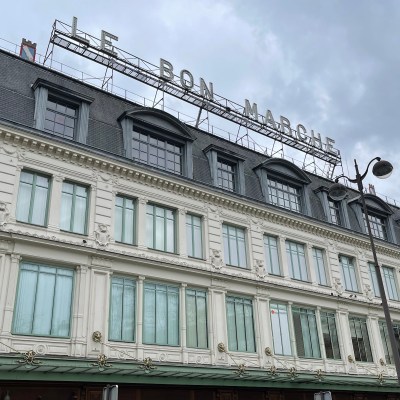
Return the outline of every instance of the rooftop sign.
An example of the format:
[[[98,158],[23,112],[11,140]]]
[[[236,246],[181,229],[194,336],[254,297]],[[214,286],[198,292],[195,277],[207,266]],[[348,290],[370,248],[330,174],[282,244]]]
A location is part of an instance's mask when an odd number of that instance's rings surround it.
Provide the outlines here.
[[[341,164],[340,152],[334,146],[335,141],[328,137],[323,138],[320,133],[308,129],[302,124],[293,125],[289,119],[281,115],[277,119],[268,108],[264,114],[259,114],[257,104],[245,99],[242,106],[215,93],[213,84],[200,77],[196,83],[193,75],[188,69],[183,69],[177,72],[172,63],[161,57],[159,65],[152,64],[116,47],[115,44],[118,40],[118,36],[102,30],[100,39],[90,35],[78,29],[77,17],[73,17],[72,26],[56,20],[53,27],[50,43],[80,55],[121,73],[183,100],[204,110],[236,123],[255,132],[325,161],[334,166]]]

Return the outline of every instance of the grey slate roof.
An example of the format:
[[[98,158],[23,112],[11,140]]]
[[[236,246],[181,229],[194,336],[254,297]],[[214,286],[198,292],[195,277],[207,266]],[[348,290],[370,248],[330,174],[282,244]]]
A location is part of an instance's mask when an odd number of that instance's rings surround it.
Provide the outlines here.
[[[44,79],[61,87],[72,90],[94,99],[90,106],[87,145],[94,149],[119,157],[124,157],[123,138],[122,129],[118,119],[124,112],[128,112],[141,107],[136,104],[61,74],[46,67],[23,60],[12,54],[0,50],[0,120],[33,129],[35,104],[34,92],[31,87],[38,78]],[[266,156],[195,128],[188,127],[195,139],[193,143],[193,181],[211,186],[212,184],[209,162],[203,150],[212,144],[237,154],[244,159],[245,191],[245,197],[264,203],[260,182],[253,169],[268,159]],[[308,192],[311,208],[311,217],[326,222],[326,217],[319,197],[313,191],[322,186],[328,187],[333,183],[322,177],[306,172],[311,181]],[[397,243],[400,243],[400,226],[397,222],[400,218],[400,210],[390,205],[394,212],[392,219]],[[352,231],[362,232],[354,211],[352,207],[347,207]],[[350,190],[349,199],[357,197],[357,192]],[[275,207],[267,204],[266,207]]]

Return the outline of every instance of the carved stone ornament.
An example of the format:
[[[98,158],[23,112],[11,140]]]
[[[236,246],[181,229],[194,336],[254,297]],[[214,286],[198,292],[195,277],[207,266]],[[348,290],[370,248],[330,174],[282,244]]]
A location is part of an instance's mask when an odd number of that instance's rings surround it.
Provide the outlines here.
[[[219,352],[224,353],[226,352],[226,347],[224,343],[220,342],[219,344],[218,342],[217,348]]]
[[[354,363],[354,359],[352,355],[348,355],[348,359],[347,357],[349,363]]]
[[[264,264],[264,261],[262,260],[255,260],[255,263],[254,270],[256,274],[259,278],[264,278],[266,275]]]
[[[266,347],[265,350],[265,351],[266,356],[272,356],[273,354],[272,349],[270,347]]]
[[[221,252],[220,250],[212,249],[211,261],[211,265],[216,269],[219,270],[222,268],[223,264],[221,256]]]
[[[92,340],[97,343],[101,343],[102,337],[102,335],[100,331],[96,331],[94,332],[93,332],[92,336]]]
[[[374,297],[374,293],[371,288],[369,284],[365,284],[365,294],[368,300],[371,301],[373,300],[375,296]]]
[[[344,291],[340,278],[334,278],[334,287],[336,291],[339,295],[341,295],[345,292]]]
[[[0,227],[5,226],[7,223],[9,219],[9,215],[10,215],[7,205],[5,202],[0,202]]]
[[[95,233],[95,240],[98,245],[104,247],[108,245],[110,241],[110,234],[108,233],[108,229],[107,225],[103,224],[98,224],[98,228]]]

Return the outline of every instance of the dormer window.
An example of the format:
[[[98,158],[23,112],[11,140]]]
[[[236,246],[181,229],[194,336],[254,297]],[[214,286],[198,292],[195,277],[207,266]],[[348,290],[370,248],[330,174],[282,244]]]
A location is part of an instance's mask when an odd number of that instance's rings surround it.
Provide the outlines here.
[[[209,162],[211,177],[213,185],[222,189],[240,194],[244,194],[244,159],[237,154],[223,148],[213,145],[211,145],[203,150],[207,157]]]
[[[193,139],[191,134],[187,127],[177,119],[170,115],[160,110],[147,108],[143,108],[125,113],[119,118],[123,132],[124,145],[126,158],[175,174],[193,178],[192,155],[192,145]]]
[[[295,212],[310,215],[309,197],[306,193],[307,189],[307,185],[311,182],[308,176],[300,169],[295,165],[283,159],[269,159],[256,167],[255,172],[259,178],[263,194],[266,202],[273,205]]]
[[[330,199],[328,199],[329,214],[331,222],[336,225],[342,226],[343,225],[341,215],[341,209],[340,204],[338,201],[334,201]]]
[[[395,237],[393,223],[390,217],[393,213],[393,210],[381,199],[377,196],[372,194],[366,194],[364,195],[367,208],[372,235],[379,239],[395,242]],[[359,196],[349,201],[349,205],[354,212],[359,224],[359,228],[363,233],[367,234],[368,232],[365,215]]]

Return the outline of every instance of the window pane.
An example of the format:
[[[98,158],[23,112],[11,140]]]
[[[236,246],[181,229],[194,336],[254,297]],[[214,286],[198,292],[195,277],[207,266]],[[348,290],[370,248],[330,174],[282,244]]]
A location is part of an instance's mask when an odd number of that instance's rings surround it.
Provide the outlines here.
[[[353,347],[354,352],[356,361],[373,362],[372,355],[368,333],[367,328],[366,319],[358,317],[353,316],[349,316],[349,321]]]
[[[187,251],[189,256],[198,258],[202,258],[202,238],[201,221],[200,217],[188,214],[186,216],[186,231],[187,247]]]
[[[323,251],[320,249],[313,248],[313,256],[316,273],[318,282],[321,285],[327,285],[326,270],[325,272],[324,258]]]
[[[339,255],[339,260],[341,265],[341,269],[343,281],[344,281],[345,289],[351,291],[358,291],[358,287],[355,270],[352,259],[346,256],[341,255],[340,257]]]
[[[326,356],[329,359],[341,359],[337,331],[336,327],[335,314],[330,312],[326,312],[320,311],[321,320],[321,324]]]
[[[26,334],[45,335],[65,337],[69,336],[72,299],[73,271],[66,269],[45,266],[28,263],[21,263],[19,281],[18,285],[13,328],[13,332],[17,334]]]
[[[88,191],[87,187],[68,182],[64,182],[62,192],[61,217],[60,226],[62,230],[70,231],[71,232],[84,234],[86,230],[87,209]]]
[[[316,358],[321,358],[317,329],[315,314],[314,310],[304,308],[294,307],[292,309],[297,353],[299,357]]]
[[[270,306],[272,331],[274,347],[274,353],[280,355],[291,355],[292,353],[290,339],[288,317],[287,306],[283,304],[271,303]]]
[[[229,265],[246,268],[247,262],[246,252],[245,233],[243,229],[223,224],[223,229],[224,253],[225,259],[225,263]]]
[[[286,247],[287,255],[289,266],[289,270],[291,278],[299,280],[308,281],[308,273],[305,259],[304,246],[301,244],[295,243],[290,241],[286,241]]]

